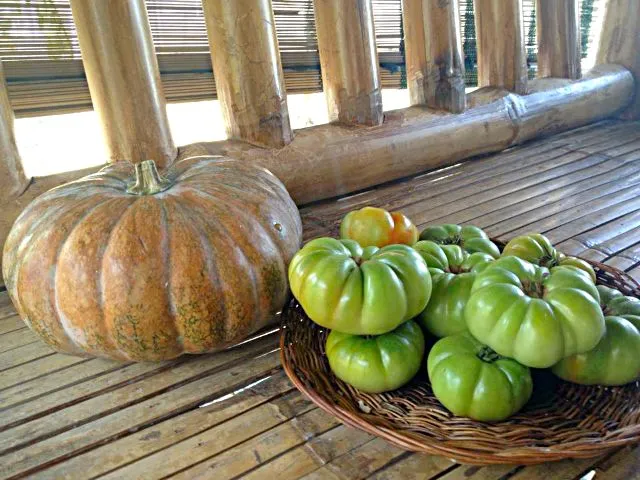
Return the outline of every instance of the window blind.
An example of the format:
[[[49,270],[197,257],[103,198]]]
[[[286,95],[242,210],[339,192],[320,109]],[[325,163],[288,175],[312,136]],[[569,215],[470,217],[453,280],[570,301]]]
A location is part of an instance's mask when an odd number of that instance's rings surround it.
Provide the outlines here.
[[[8,82],[10,98],[17,116],[39,115],[89,109],[91,104],[70,7],[69,0],[0,0],[0,52]],[[168,102],[190,101],[215,98],[216,94],[201,0],[145,0],[165,92]],[[322,88],[312,0],[272,0],[287,93],[319,92]],[[382,88],[405,88],[404,50],[400,0],[372,0]],[[475,85],[477,78],[475,71],[476,57],[472,0],[460,0],[460,12],[468,86]],[[525,31],[531,75],[535,75],[535,21],[534,0],[524,0]],[[582,28],[588,30],[603,0],[582,0]],[[586,51],[591,45],[587,42],[582,46]]]
[[[91,101],[84,73],[70,6],[68,0],[0,0],[0,56],[3,60],[13,106],[17,116],[39,115],[91,108]],[[168,101],[189,101],[215,98],[216,94],[201,0],[147,0],[146,4],[165,93]],[[312,0],[272,0],[287,92],[292,93],[314,92],[322,89]],[[400,0],[373,0],[382,84],[386,88],[401,87],[403,57],[400,47],[402,37]]]

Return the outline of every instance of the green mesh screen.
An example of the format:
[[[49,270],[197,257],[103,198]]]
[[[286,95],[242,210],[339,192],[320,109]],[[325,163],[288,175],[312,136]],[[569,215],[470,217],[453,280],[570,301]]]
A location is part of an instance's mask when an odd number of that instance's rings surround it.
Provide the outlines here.
[[[472,0],[460,0],[459,4],[463,49],[465,60],[465,80],[467,87],[477,86],[477,55],[474,8]],[[601,21],[604,7],[602,0],[581,0],[579,9],[580,13],[581,47],[583,60],[587,57],[594,43],[592,27],[596,21]],[[536,11],[534,0],[523,0],[523,15],[525,42],[527,55],[528,78],[535,78],[537,71]]]

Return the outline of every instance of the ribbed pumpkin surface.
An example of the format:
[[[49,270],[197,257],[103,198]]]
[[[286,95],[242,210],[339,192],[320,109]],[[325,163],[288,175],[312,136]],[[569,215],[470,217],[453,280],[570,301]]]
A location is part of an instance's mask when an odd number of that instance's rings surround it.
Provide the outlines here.
[[[169,189],[150,195],[134,195],[126,191],[135,181],[134,166],[127,163],[114,164],[93,175],[49,191],[30,204],[15,223],[4,247],[3,273],[9,293],[21,317],[41,338],[58,351],[140,361],[169,359],[184,353],[203,353],[220,349],[240,340],[268,323],[284,304],[287,294],[286,266],[301,244],[302,228],[298,210],[281,182],[267,170],[242,162],[223,158],[199,157],[178,162],[163,174],[170,184]]]

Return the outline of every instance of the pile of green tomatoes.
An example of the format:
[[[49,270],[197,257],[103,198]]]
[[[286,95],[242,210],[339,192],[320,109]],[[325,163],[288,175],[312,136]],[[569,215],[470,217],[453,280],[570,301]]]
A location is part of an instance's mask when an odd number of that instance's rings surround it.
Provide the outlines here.
[[[324,348],[331,370],[339,379],[364,392],[377,393],[398,389],[426,371],[434,395],[453,414],[483,421],[502,421],[520,410],[529,400],[534,388],[530,369],[549,369],[563,380],[581,384],[620,385],[635,381],[640,375],[640,300],[596,283],[596,275],[589,262],[562,254],[541,233],[515,237],[501,251],[481,228],[449,224],[427,226],[421,233],[405,215],[370,206],[348,213],[341,222],[339,239],[325,237],[311,240],[295,255],[289,267],[290,289],[310,319],[330,331]]]

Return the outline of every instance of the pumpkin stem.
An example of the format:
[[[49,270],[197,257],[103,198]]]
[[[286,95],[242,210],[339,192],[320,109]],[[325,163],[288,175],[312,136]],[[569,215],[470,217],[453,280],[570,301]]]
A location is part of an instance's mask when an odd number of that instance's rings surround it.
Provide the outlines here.
[[[135,183],[130,183],[126,191],[130,194],[139,195],[153,195],[166,190],[172,186],[171,182],[160,175],[153,160],[146,160],[135,165]]]

